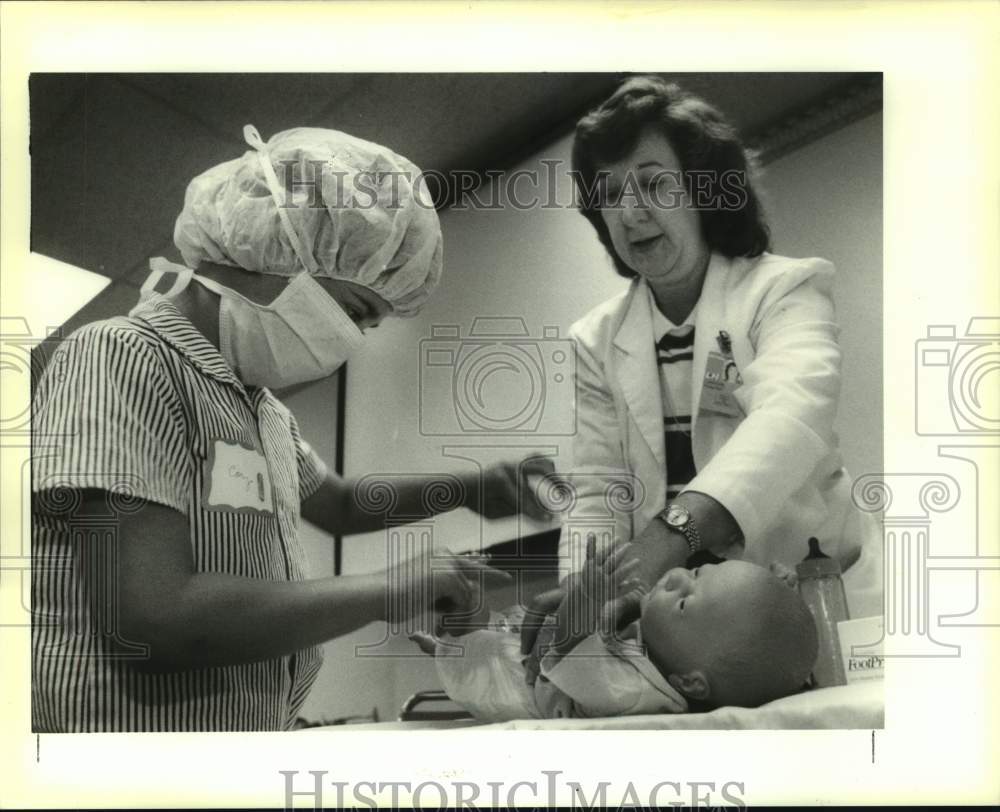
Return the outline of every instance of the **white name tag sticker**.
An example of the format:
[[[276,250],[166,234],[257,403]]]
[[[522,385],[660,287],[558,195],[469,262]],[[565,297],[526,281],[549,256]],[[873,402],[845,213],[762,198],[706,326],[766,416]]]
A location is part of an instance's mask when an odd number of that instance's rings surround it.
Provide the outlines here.
[[[207,466],[205,505],[208,509],[223,510],[248,510],[273,512],[272,490],[265,457],[255,449],[245,447],[237,443],[216,438],[213,443]]]

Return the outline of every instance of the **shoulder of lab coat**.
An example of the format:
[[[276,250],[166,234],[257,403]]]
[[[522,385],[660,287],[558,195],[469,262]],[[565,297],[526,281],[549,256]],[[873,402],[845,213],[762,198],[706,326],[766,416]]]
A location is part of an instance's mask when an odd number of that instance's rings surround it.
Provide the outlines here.
[[[569,335],[577,344],[578,350],[583,350],[602,363],[608,351],[619,331],[624,320],[637,296],[641,297],[644,292],[640,289],[641,279],[634,278],[625,290],[598,305],[571,325]]]
[[[597,635],[591,635],[560,659],[547,655],[540,664],[541,674],[574,701],[575,710],[581,715],[590,717],[632,715],[652,713],[684,713],[688,708],[686,701],[663,677],[651,662],[644,656],[636,643],[627,641],[610,641],[606,643]]]

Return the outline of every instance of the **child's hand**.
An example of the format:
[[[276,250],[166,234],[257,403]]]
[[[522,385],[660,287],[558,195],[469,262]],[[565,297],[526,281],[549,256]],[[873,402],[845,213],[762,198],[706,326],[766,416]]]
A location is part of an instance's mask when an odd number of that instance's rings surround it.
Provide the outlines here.
[[[639,576],[640,561],[635,556],[630,557],[631,544],[622,544],[596,553],[596,537],[592,534],[587,538],[586,560],[579,579],[579,599],[582,603],[582,616],[588,634],[597,632],[606,637],[617,631],[619,619],[632,607],[636,599],[647,590]]]
[[[598,632],[605,638],[613,636],[616,631],[638,617],[640,597],[647,591],[637,573],[640,563],[635,557],[625,561],[630,545],[626,544],[596,552],[596,536],[590,534],[587,540],[586,559],[582,570],[568,576],[561,587],[536,596],[527,609],[521,627],[521,648],[528,684],[534,683],[542,653],[537,645],[539,632],[547,615],[554,615],[557,622],[555,637],[550,643],[551,648],[558,656],[568,652],[587,636]]]
[[[533,617],[526,617],[525,624],[539,626],[545,614],[555,614],[557,628],[552,645],[557,654],[565,654],[589,635],[600,632],[605,636],[613,634],[617,620],[634,601],[622,601],[625,595],[642,591],[641,583],[635,574],[639,565],[635,559],[626,561],[629,544],[596,552],[596,536],[590,535],[587,540],[586,559],[583,568],[566,579],[561,589],[538,596],[535,607],[528,611]],[[531,653],[537,631],[531,631],[522,625],[522,653]]]

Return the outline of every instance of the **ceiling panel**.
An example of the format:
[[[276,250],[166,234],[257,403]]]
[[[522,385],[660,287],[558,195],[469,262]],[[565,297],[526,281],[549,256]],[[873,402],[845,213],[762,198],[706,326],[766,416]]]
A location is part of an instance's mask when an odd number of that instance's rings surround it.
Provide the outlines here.
[[[194,127],[146,95],[111,77],[91,76],[86,84],[83,104],[73,106],[54,128],[32,138],[32,250],[114,278],[122,276],[170,234],[189,179],[213,164],[232,157],[233,145],[203,129]]]
[[[191,75],[156,74],[121,76],[121,81],[153,97],[222,138],[242,146],[242,125],[253,122],[265,137],[292,126],[316,126],[342,130],[389,147],[425,169],[449,170],[519,147],[520,142],[565,121],[605,94],[616,82],[615,74],[371,74],[277,74]]]
[[[30,115],[30,130],[33,138],[38,139],[47,135],[73,107],[83,104],[84,93],[87,82],[87,74],[66,74],[56,75],[35,73],[29,79]]]
[[[350,99],[363,91],[364,78],[349,74],[132,74],[120,76],[121,82],[152,97],[190,119],[191,123],[202,126],[239,148],[243,146],[242,129],[245,124],[253,123],[265,138],[277,131],[294,126],[316,126],[321,113],[338,99]]]
[[[857,78],[857,74],[801,73],[704,73],[700,74],[661,74],[676,81],[685,88],[708,99],[736,124],[742,135],[749,140],[787,115],[836,91]]]

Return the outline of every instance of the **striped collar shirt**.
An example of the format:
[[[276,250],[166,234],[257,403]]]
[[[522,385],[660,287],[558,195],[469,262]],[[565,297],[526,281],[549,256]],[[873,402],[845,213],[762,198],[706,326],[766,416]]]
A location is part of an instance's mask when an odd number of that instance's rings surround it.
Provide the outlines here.
[[[697,304],[681,325],[675,325],[658,308],[651,290],[646,285],[651,312],[663,408],[666,460],[667,502],[679,494],[696,474],[693,458],[691,437],[692,417],[692,397],[693,353]]]
[[[300,436],[294,416],[265,388],[244,387],[219,353],[167,299],[154,293],[126,316],[85,325],[64,341],[43,374],[33,398],[32,535],[32,718],[34,731],[269,730],[290,728],[321,666],[321,648],[313,647],[285,657],[244,664],[171,673],[147,673],[133,666],[143,649],[122,639],[108,619],[116,612],[114,579],[87,576],[109,570],[116,543],[116,517],[149,501],[173,508],[188,517],[195,570],[275,581],[304,579],[307,559],[297,537],[301,502],[315,491],[327,473],[324,464]],[[212,497],[222,475],[219,460],[235,453],[251,455],[259,473],[243,504],[236,506]],[[98,489],[106,494],[105,516],[82,516],[73,511],[82,489]],[[90,603],[103,607],[105,617],[96,617]]]

